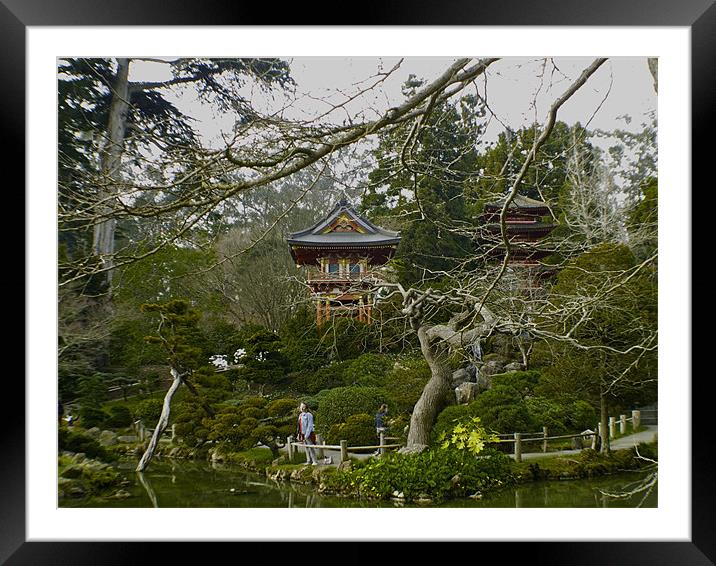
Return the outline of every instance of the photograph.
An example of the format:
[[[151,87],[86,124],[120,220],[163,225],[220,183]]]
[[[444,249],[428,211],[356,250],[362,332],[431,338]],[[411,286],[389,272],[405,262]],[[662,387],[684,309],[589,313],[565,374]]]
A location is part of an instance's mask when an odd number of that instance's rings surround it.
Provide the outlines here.
[[[691,176],[704,171],[716,11],[708,0],[688,0],[678,11],[567,7],[554,14],[497,9],[484,23],[467,3],[446,11],[417,6],[410,14],[391,11],[342,26],[299,23],[261,25],[189,6],[176,12],[103,10],[44,11],[8,0],[3,25],[8,85],[5,126],[21,143],[6,158],[25,159],[27,260],[25,410],[8,416],[0,516],[0,563],[141,563],[152,546],[192,562],[224,541],[273,556],[293,542],[320,557],[328,542],[340,542],[352,561],[395,546],[370,543],[471,543],[551,564],[713,564],[713,499],[705,384],[691,376]]]
[[[58,58],[58,507],[656,507],[658,503],[658,222],[658,58],[639,57],[377,57],[208,58],[139,56],[130,58]]]

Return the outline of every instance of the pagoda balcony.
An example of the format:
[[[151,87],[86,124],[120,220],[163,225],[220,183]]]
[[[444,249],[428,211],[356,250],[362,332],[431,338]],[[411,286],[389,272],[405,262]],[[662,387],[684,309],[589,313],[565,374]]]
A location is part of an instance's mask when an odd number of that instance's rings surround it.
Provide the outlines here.
[[[349,273],[329,273],[316,271],[308,274],[307,279],[307,283],[322,283],[326,282],[345,283],[359,282],[367,279],[382,280],[381,276],[378,272],[370,271],[358,273],[351,272]]]

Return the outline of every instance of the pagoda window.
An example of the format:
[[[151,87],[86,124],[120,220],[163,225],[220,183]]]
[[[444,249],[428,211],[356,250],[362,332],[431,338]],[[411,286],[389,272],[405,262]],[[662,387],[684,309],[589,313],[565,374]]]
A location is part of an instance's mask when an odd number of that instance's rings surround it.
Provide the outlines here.
[[[337,274],[339,273],[339,264],[337,263],[328,263],[327,266],[327,271],[328,273]]]
[[[353,263],[349,265],[349,270],[351,274],[357,274],[361,273],[362,269],[360,263]]]

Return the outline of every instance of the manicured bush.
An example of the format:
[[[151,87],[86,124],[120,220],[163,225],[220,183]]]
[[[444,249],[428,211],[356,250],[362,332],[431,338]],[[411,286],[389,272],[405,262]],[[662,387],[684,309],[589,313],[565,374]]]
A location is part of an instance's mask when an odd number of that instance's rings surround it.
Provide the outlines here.
[[[355,414],[347,418],[345,423],[336,424],[331,427],[325,441],[329,444],[337,444],[342,440],[346,440],[349,446],[372,446],[378,444],[378,438],[376,433],[374,417],[368,414]]]
[[[363,386],[374,386],[379,387],[385,385],[389,371],[392,369],[393,362],[389,356],[371,353],[366,353],[349,362],[344,370],[344,381],[348,384]]]
[[[114,428],[122,428],[131,426],[133,421],[132,415],[130,409],[124,405],[114,405],[109,408],[110,417],[106,420],[105,425]]]
[[[352,415],[363,413],[371,415],[375,413],[380,404],[388,401],[385,389],[372,387],[342,387],[327,391],[321,398],[319,407],[315,413],[316,428],[318,432],[327,433],[333,425],[344,422]]]
[[[515,432],[533,432],[536,426],[532,421],[525,405],[522,401],[522,396],[514,387],[502,385],[493,385],[493,387],[477,396],[475,400],[470,403],[470,413],[480,417],[484,426],[503,434],[507,434]]]
[[[414,359],[407,358],[396,362],[386,376],[384,388],[388,397],[388,403],[392,414],[411,412],[431,376],[431,373],[426,361],[422,358]]]
[[[112,458],[111,454],[96,440],[85,434],[76,431],[72,431],[61,427],[58,432],[58,447],[60,451],[65,451],[77,453],[84,453],[87,457],[99,459],[105,461],[110,461]]]
[[[268,416],[273,418],[280,417],[287,417],[296,415],[299,403],[296,399],[290,398],[281,398],[270,402],[266,408],[267,414]]]
[[[111,416],[101,408],[91,405],[85,405],[80,407],[79,412],[79,421],[82,426],[87,429],[94,427],[104,427],[106,422]]]
[[[134,411],[134,419],[141,419],[145,424],[150,423],[155,423],[159,418],[161,414],[164,400],[155,398],[150,398],[144,400],[137,404]]]

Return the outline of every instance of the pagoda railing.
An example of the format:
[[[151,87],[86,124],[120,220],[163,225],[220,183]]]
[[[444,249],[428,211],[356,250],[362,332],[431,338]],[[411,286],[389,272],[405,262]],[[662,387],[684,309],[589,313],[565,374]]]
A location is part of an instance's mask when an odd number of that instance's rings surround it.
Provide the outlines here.
[[[377,272],[367,271],[368,272],[356,273],[351,272],[345,273],[337,273],[315,272],[308,274],[307,279],[308,282],[357,282],[367,279],[373,279],[382,280],[382,277]]]

